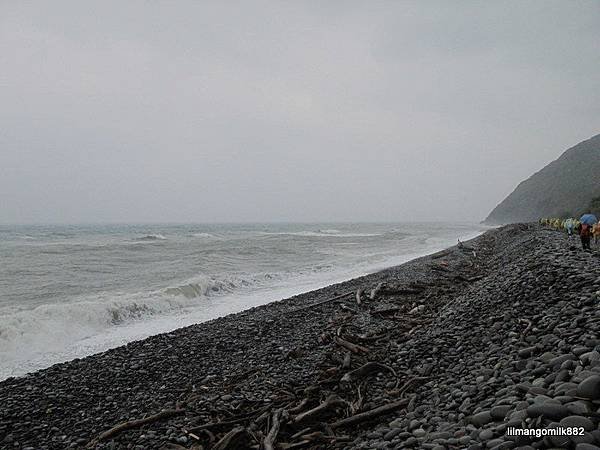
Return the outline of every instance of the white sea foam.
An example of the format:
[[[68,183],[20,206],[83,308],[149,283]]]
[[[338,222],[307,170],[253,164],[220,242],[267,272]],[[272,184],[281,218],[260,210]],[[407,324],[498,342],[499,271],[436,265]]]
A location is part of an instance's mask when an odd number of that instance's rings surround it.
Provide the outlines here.
[[[347,232],[343,233],[339,231],[335,230],[320,230],[316,231],[278,232],[264,232],[261,234],[279,236],[286,235],[304,237],[335,238],[360,237],[372,237],[381,236],[381,233],[361,233]]]
[[[80,232],[69,238],[69,244],[51,253],[23,243],[20,252],[30,252],[28,259],[16,252],[11,265],[24,264],[19,273],[32,269],[31,278],[16,277],[12,286],[4,280],[0,297],[0,379],[25,373],[59,362],[101,351],[130,341],[266,303],[404,262],[412,258],[455,244],[458,236],[464,239],[477,233],[471,230],[432,231],[433,237],[424,230],[415,235],[409,227],[401,240],[388,229],[357,228],[316,228],[290,231],[282,228],[264,232],[262,227],[251,230],[231,227],[222,231],[232,240],[218,238],[221,233],[199,232],[191,240],[189,228],[180,230],[164,227],[165,235],[143,229],[133,234],[129,227],[113,235],[112,230],[89,236]],[[73,247],[73,242],[102,242],[101,253],[87,253]],[[128,239],[128,243],[162,242],[161,245],[141,247],[121,245]],[[213,268],[212,273],[193,276],[177,276],[181,273],[204,272],[204,268]],[[329,241],[321,239],[286,239],[289,235],[303,237],[331,237]],[[41,270],[50,274],[50,278],[36,279]],[[348,245],[336,237],[352,237]],[[205,240],[216,238],[213,244],[208,249]],[[136,241],[131,240],[131,234],[144,237]],[[27,233],[45,242],[40,235]],[[266,242],[257,236],[270,236]],[[365,235],[374,239],[359,239]]]
[[[209,239],[219,239],[221,238],[213,234],[205,232],[200,232],[198,233],[192,233],[192,237],[198,238]]]
[[[167,239],[164,235],[160,234],[150,234],[146,235],[137,239],[137,240],[142,241],[150,241],[165,240]]]

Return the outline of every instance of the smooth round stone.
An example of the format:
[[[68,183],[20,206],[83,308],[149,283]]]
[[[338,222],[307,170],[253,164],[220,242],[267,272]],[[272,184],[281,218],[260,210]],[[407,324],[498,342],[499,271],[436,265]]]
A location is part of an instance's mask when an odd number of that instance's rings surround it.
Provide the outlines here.
[[[403,422],[406,420],[403,418],[399,418],[395,419],[389,423],[390,428],[403,428]]]
[[[579,415],[593,411],[589,403],[579,400],[576,401],[570,402],[565,404],[565,405],[568,409],[572,415]]]
[[[514,443],[505,441],[502,439],[493,439],[495,440],[488,441],[486,447],[489,449],[499,450],[510,449],[514,447]]]
[[[576,445],[576,450],[600,450],[600,447],[597,446],[592,444],[586,443],[580,443]]]
[[[573,389],[575,389],[579,386],[575,383],[571,382],[565,382],[558,385],[556,386],[555,390],[555,394],[558,395],[565,395],[565,393]]]
[[[585,353],[586,353],[592,350],[592,348],[588,347],[577,346],[572,348],[572,353],[576,356],[578,357]]]
[[[481,431],[478,436],[481,441],[486,441],[490,440],[494,438],[494,433],[493,431],[489,429],[484,429],[486,430]]]
[[[534,386],[529,389],[529,393],[537,395],[543,395],[547,394],[548,390],[545,388],[541,386]]]
[[[583,435],[571,436],[570,438],[572,442],[576,444],[581,443],[585,443],[592,444],[595,442],[595,438],[591,433],[587,432],[586,431]]]
[[[481,427],[492,421],[493,419],[491,415],[490,411],[481,411],[471,417],[471,423],[477,427]]]
[[[470,440],[471,442],[471,437],[469,436],[463,436],[458,439],[458,444],[462,445],[463,446],[469,444]]]
[[[533,418],[541,416],[551,419],[556,419],[558,420],[568,416],[570,413],[568,409],[564,405],[551,403],[544,403],[540,404],[533,404],[527,408],[527,415]]]
[[[384,435],[384,440],[389,441],[390,441],[395,437],[401,433],[403,432],[403,430],[399,428],[396,428],[388,432]]]
[[[424,437],[427,433],[424,429],[420,428],[419,428],[417,429],[416,429],[412,432],[415,437],[419,438]]]
[[[579,358],[582,362],[582,363],[587,364],[592,363],[590,362],[600,361],[600,353],[596,350],[582,354]]]
[[[555,355],[551,352],[546,352],[541,355],[540,355],[539,359],[544,363],[548,363],[555,359],[556,355]]]
[[[583,416],[571,415],[560,420],[561,426],[566,427],[583,427],[586,431],[590,431],[595,428],[594,423],[589,419]]]
[[[565,361],[569,361],[573,359],[573,355],[569,354],[564,354],[554,358],[548,362],[548,365],[552,367],[558,366],[563,364]]]
[[[560,369],[556,376],[554,380],[554,382],[561,382],[568,381],[570,377],[570,375],[569,370],[565,369]]]
[[[577,396],[580,397],[595,400],[600,398],[600,375],[591,375],[582,381],[577,388]]]
[[[441,439],[445,440],[451,437],[451,433],[450,432],[442,431],[438,431],[440,432],[435,432],[431,433],[428,437],[429,440],[434,441],[437,439]]]
[[[575,362],[572,360],[567,360],[562,363],[560,367],[561,370],[572,370],[575,366]]]
[[[420,427],[421,425],[420,421],[416,419],[413,419],[409,424],[408,429],[411,431]]]
[[[490,413],[493,419],[499,420],[503,420],[507,414],[511,409],[511,405],[498,405],[500,406],[495,406],[491,408]]]
[[[549,403],[553,403],[557,404],[560,402],[556,402],[550,397],[542,394],[538,394],[540,395],[536,395],[532,400],[532,403],[538,404]]]
[[[418,443],[418,439],[415,437],[409,437],[403,442],[404,446],[408,446],[406,447],[412,446]]]
[[[544,441],[547,441],[551,444],[550,447],[560,448],[561,449],[566,448],[571,445],[570,444],[570,436],[561,436],[558,435],[554,436],[549,436],[544,439]],[[556,426],[552,426],[552,428],[556,428]]]
[[[555,400],[562,404],[564,404],[572,402],[575,400],[572,396],[557,396],[553,398]]]
[[[518,356],[522,358],[526,358],[530,356],[536,352],[537,351],[537,347],[533,346],[531,347],[525,348],[518,351]]]

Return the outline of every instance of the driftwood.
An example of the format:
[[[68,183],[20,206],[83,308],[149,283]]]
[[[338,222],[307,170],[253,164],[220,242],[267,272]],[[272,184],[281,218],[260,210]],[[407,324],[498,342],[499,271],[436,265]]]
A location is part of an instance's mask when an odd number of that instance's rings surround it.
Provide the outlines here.
[[[364,290],[361,288],[359,288],[356,293],[356,299],[357,305],[361,305],[362,301],[362,297]]]
[[[298,415],[293,419],[293,423],[297,425],[300,424],[313,422],[317,420],[323,416],[329,414],[337,408],[348,406],[347,402],[336,395],[332,394],[322,403],[316,407]]]
[[[305,398],[296,406],[287,410],[288,414],[298,414],[303,410],[307,407],[306,406],[310,403],[310,398],[306,397],[308,398]]]
[[[277,437],[281,423],[281,421],[283,410],[278,408],[273,414],[272,426],[269,432],[265,438],[263,445],[264,445],[264,450],[274,450]]]
[[[344,427],[358,424],[372,419],[397,409],[404,407],[409,403],[409,399],[404,399],[384,405],[383,405],[368,411],[357,414],[335,422],[330,425],[332,429]]]
[[[268,412],[271,406],[266,406],[251,413],[236,417],[226,421],[216,422],[212,422],[197,426],[194,427],[187,430],[188,432],[195,433],[212,428],[216,428],[225,427],[238,424],[249,420]]]
[[[352,292],[347,292],[343,294],[338,295],[332,298],[328,299],[318,302],[299,308],[293,310],[290,312],[296,312],[308,309],[319,306],[326,303],[341,299],[350,295],[354,294],[353,290]]]
[[[213,446],[211,450],[224,450],[244,448],[246,446],[242,444],[244,444],[248,437],[248,433],[244,427],[236,427],[225,435]]]
[[[334,342],[339,345],[354,353],[368,353],[370,350],[367,348],[347,341],[337,336],[334,336]]]
[[[357,413],[362,409],[364,401],[364,397],[362,393],[362,391],[363,385],[359,385],[357,389],[357,398],[351,405],[351,411],[352,415],[356,414]],[[333,435],[333,430],[332,433]]]
[[[377,296],[380,292],[382,289],[384,285],[385,284],[381,282],[377,284],[377,286],[373,289],[371,290],[370,297],[371,300],[375,300]]]
[[[345,353],[342,365],[342,369],[347,369],[351,367],[351,351],[350,353],[349,351]]]
[[[88,448],[92,448],[99,442],[107,440],[124,431],[140,427],[147,424],[180,415],[185,413],[185,409],[173,409],[162,411],[154,415],[141,419],[134,420],[121,423],[102,433],[94,440],[88,444]]]
[[[421,377],[415,376],[406,381],[399,389],[395,389],[391,391],[388,392],[388,394],[393,395],[399,396],[405,393],[412,384],[418,381],[422,381],[430,379],[427,377]]]
[[[311,442],[318,441],[328,441],[337,440],[337,438],[334,434],[330,434],[328,435],[324,433],[319,431],[317,431],[310,433],[301,435],[301,439],[305,441]]]
[[[473,248],[464,244],[459,238],[458,241],[457,247],[462,250],[471,251],[473,251]]]
[[[396,378],[397,375],[394,369],[384,364],[376,362],[369,362],[354,370],[347,373],[342,377],[341,381],[346,382],[353,382],[358,380],[362,378],[372,372],[379,370],[383,370],[390,371]]]
[[[526,319],[522,318],[524,319],[519,319],[519,323],[523,323],[526,324],[526,328],[522,331],[522,336],[525,336],[529,332],[533,325],[532,321],[528,319]]]
[[[302,448],[310,444],[311,442],[306,440],[302,440],[294,443],[281,443],[277,446],[282,450],[291,450],[295,449]]]
[[[352,313],[358,314],[361,312],[357,310],[346,305],[342,304],[341,306],[340,304],[341,309],[347,311],[354,312]]]
[[[310,427],[309,427],[301,430],[290,437],[290,440],[295,440],[306,434],[310,432],[312,428]]]

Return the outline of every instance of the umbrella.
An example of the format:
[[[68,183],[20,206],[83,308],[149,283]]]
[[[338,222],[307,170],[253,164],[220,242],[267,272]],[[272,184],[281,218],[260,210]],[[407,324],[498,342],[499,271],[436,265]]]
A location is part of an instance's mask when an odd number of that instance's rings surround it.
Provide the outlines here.
[[[581,223],[586,224],[591,226],[592,225],[596,224],[598,221],[597,217],[593,214],[585,214],[581,216],[580,221]]]

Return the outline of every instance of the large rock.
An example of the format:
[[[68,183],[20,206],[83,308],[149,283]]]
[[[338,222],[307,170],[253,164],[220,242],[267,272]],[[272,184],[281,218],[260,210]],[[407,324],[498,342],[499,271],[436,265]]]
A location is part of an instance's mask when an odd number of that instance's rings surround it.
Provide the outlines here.
[[[569,416],[570,412],[568,408],[564,405],[547,402],[546,403],[536,404],[531,405],[527,409],[527,416],[534,418],[542,416],[546,418],[555,420],[559,420],[565,417]]]
[[[577,388],[577,396],[584,398],[595,400],[600,398],[600,375],[591,375],[582,381]]]

